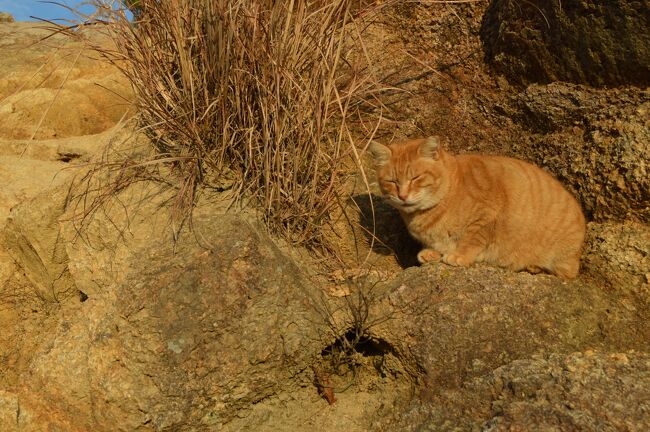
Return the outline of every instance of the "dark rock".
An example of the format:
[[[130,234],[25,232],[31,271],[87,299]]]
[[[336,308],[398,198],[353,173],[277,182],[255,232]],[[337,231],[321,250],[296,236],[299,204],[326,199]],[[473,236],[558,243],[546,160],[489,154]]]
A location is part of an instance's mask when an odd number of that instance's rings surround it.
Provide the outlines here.
[[[485,14],[481,31],[487,60],[499,72],[504,74],[511,82],[521,84],[561,81],[590,84],[596,86],[612,86],[630,84],[645,86],[650,83],[650,2],[646,0],[619,0],[604,2],[569,0],[554,2],[538,0],[525,1],[493,0]]]

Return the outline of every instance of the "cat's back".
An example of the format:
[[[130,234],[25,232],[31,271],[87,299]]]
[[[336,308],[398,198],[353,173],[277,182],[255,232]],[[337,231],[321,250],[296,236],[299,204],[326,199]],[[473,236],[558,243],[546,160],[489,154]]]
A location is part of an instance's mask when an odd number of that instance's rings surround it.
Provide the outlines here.
[[[536,198],[542,203],[549,203],[559,200],[567,200],[579,206],[575,199],[556,178],[538,166],[522,160],[503,156],[470,154],[456,156],[463,180],[462,181],[465,187],[491,194],[488,198],[493,200],[500,197],[506,200],[517,200]]]
[[[570,192],[554,177],[539,167],[522,160],[501,156],[463,155],[457,157],[464,192],[488,206],[498,209],[494,234],[498,248],[491,251],[497,261],[502,265],[514,268],[524,268],[530,263],[558,274],[570,277],[577,275],[580,251],[584,237],[586,224],[580,205]]]

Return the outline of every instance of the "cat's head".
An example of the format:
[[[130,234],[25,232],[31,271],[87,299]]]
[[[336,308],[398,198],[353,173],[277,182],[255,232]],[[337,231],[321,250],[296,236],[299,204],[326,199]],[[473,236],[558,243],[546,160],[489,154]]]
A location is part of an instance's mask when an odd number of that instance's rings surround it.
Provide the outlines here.
[[[391,205],[401,211],[408,213],[429,209],[437,205],[446,194],[449,188],[449,175],[443,160],[443,151],[436,136],[423,139],[412,140],[387,146],[374,141],[370,145],[368,149],[374,158],[379,184],[385,200]]]

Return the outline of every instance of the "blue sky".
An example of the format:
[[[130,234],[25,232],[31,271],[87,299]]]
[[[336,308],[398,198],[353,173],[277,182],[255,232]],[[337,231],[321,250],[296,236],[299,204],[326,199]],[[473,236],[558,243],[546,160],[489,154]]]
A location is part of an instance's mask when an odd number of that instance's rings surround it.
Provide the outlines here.
[[[8,12],[18,21],[35,21],[29,16],[34,16],[51,20],[63,19],[74,20],[78,18],[66,9],[54,3],[66,4],[71,7],[77,8],[83,13],[89,14],[93,12],[95,8],[83,3],[88,3],[88,0],[52,0],[52,2],[35,0],[0,0],[0,12]]]

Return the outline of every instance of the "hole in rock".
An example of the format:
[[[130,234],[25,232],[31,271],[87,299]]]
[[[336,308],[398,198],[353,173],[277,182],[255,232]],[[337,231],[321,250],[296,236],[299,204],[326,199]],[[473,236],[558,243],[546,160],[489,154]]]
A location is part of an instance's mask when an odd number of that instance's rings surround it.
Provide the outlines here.
[[[81,157],[81,154],[75,153],[59,153],[57,160],[62,161],[60,162],[68,163],[73,160]]]
[[[326,347],[320,354],[324,357],[343,352],[350,355],[354,352],[359,353],[366,357],[371,356],[382,356],[389,353],[394,353],[393,347],[387,342],[381,339],[372,338],[365,335],[358,336],[354,330],[349,330],[332,344]]]

